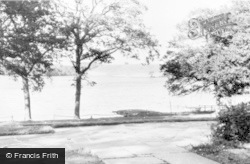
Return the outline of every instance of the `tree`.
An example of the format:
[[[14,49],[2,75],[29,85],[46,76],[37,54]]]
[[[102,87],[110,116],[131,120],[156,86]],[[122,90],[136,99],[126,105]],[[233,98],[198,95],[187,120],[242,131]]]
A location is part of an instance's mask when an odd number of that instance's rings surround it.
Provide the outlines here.
[[[60,46],[63,42],[63,39],[58,39],[56,35],[56,22],[52,16],[50,9],[50,5],[49,1],[26,1],[0,1],[0,65],[5,68],[9,75],[22,78],[23,83],[23,87],[25,107],[25,115],[26,119],[31,120],[30,95],[30,86],[32,85],[34,90],[40,91],[44,85],[43,76],[51,67],[53,59],[53,49]]]
[[[247,17],[250,13],[250,5],[249,1],[237,1],[233,7],[224,12],[231,11],[234,21],[238,24],[228,31],[228,34],[224,36],[210,35],[210,38],[205,42],[196,47],[185,44],[186,37],[177,37],[181,39],[173,40],[170,44],[174,50],[172,49],[168,50],[167,61],[161,67],[161,69],[168,78],[166,83],[170,91],[178,95],[187,94],[198,91],[213,91],[218,103],[216,104],[221,105],[221,98],[226,97],[230,97],[234,95],[246,93],[246,89],[250,86],[250,49],[249,45],[250,41],[249,28],[249,24],[246,23]],[[191,43],[196,43],[201,40],[193,41]]]
[[[142,13],[145,8],[136,0],[87,0],[85,1],[79,0],[74,1],[75,8],[71,9],[68,7],[63,8],[61,5],[58,5],[58,16],[63,18],[62,34],[68,39],[69,43],[66,50],[72,53],[68,56],[72,63],[76,73],[76,83],[75,104],[74,115],[78,120],[80,116],[81,81],[86,77],[87,73],[95,63],[109,63],[114,59],[112,55],[118,52],[122,53],[125,55],[130,55],[131,57],[138,58],[140,54],[147,52],[149,54],[147,59],[152,58],[156,53],[157,42],[152,37],[149,32],[147,32],[141,18]]]

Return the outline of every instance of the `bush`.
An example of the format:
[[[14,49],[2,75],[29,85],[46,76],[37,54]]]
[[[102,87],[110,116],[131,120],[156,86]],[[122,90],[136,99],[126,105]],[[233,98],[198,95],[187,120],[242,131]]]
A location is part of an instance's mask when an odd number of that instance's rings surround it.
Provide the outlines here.
[[[241,142],[250,142],[250,105],[245,103],[244,103],[237,105],[228,107],[220,112],[218,116],[218,122],[212,126],[212,139],[214,143],[227,145],[228,146],[233,146],[237,145]]]

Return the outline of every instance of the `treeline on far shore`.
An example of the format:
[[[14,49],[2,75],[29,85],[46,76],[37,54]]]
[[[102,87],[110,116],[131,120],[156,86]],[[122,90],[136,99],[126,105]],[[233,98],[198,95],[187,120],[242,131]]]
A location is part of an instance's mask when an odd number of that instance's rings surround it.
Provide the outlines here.
[[[75,74],[74,68],[71,66],[59,66],[61,67],[56,67],[47,72],[46,75],[51,76],[74,76]]]
[[[47,71],[46,75],[49,76],[73,76],[75,75],[74,68],[71,67],[73,66],[57,66]],[[0,69],[0,75],[6,75],[8,74],[6,70],[2,69]]]

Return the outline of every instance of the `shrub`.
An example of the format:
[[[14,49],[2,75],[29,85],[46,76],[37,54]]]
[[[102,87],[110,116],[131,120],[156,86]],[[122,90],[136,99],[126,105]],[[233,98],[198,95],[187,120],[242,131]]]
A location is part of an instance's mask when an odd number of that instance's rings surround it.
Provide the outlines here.
[[[244,103],[237,105],[228,107],[220,112],[218,116],[218,122],[212,126],[212,138],[214,143],[223,144],[228,146],[232,146],[237,145],[241,142],[250,142],[250,105],[245,103]]]

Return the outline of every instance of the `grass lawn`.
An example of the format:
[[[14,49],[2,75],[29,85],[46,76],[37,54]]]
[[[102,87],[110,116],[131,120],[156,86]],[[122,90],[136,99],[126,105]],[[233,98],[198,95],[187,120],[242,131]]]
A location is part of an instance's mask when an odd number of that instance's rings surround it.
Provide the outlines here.
[[[37,121],[31,121],[27,122],[23,121],[19,122],[21,125],[26,126],[50,126],[54,128],[65,128],[69,127],[86,126],[99,126],[125,124],[149,123],[160,122],[180,122],[201,121],[214,121],[215,119],[213,116],[205,114],[204,116],[199,115],[198,117],[181,116],[175,115],[177,116],[146,116],[126,117],[118,117],[102,118],[90,119],[86,119],[72,120],[74,119],[68,120],[57,120]]]
[[[24,126],[19,123],[15,122],[3,122],[5,123],[0,123],[0,136],[17,135],[35,134],[41,134],[54,133],[54,129],[50,126],[46,125],[28,126]]]
[[[196,146],[192,148],[192,151],[200,155],[218,162],[221,164],[250,164],[250,148],[243,148],[245,147],[239,148],[227,148],[211,144],[201,144],[203,145]]]

